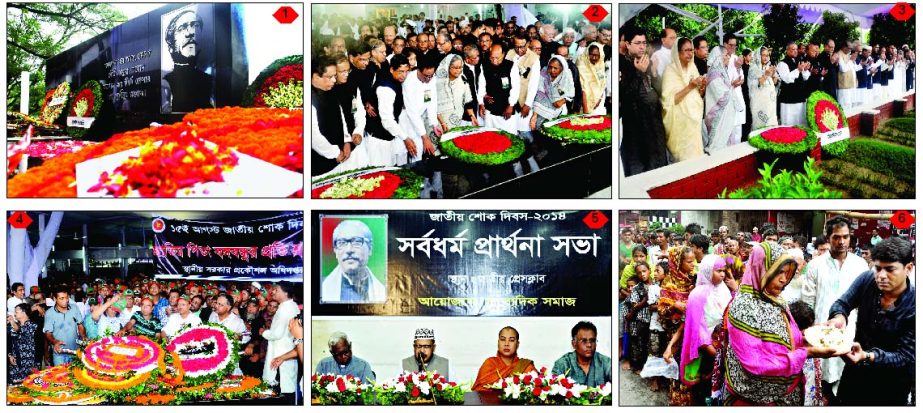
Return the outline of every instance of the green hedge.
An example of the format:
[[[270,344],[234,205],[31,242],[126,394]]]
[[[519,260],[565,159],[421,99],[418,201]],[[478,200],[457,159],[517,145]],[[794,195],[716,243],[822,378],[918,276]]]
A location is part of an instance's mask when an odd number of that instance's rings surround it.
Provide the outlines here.
[[[894,118],[887,121],[884,126],[893,128],[899,130],[903,132],[912,133],[916,133],[915,128],[915,119],[902,117],[900,118]]]
[[[895,144],[873,139],[858,138],[853,140],[842,158],[857,165],[861,165],[869,169],[892,175],[898,179],[908,182],[915,182],[915,149]]]
[[[891,176],[848,162],[838,159],[831,159],[821,163],[820,166],[824,173],[821,177],[822,181],[829,185],[834,185],[845,190],[853,198],[865,199],[882,198],[908,198],[913,196],[915,190],[914,185]]]

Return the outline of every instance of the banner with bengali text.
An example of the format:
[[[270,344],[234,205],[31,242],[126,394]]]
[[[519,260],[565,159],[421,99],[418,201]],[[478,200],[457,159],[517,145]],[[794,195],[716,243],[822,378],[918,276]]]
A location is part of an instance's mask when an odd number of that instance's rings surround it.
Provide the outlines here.
[[[395,316],[611,316],[613,283],[611,211],[391,211],[315,211],[312,215],[312,315],[320,316],[372,315]],[[366,299],[358,299],[350,286],[355,281],[346,274],[373,281],[384,288],[380,297],[371,286]],[[345,221],[361,222],[371,236],[364,242],[359,232],[338,231]],[[366,278],[356,269],[356,261],[373,276]],[[341,234],[334,241],[334,230]]]
[[[210,222],[172,219],[156,217],[151,221],[154,234],[153,253],[158,273],[156,278],[169,279],[202,279],[236,281],[274,281],[285,280],[295,282],[303,282],[304,261],[303,246],[304,221],[302,212],[287,212],[267,217],[233,222]]]

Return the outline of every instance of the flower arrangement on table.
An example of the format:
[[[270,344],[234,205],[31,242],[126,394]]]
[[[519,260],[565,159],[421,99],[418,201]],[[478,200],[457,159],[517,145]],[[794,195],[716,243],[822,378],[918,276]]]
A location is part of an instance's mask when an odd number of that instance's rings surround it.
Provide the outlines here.
[[[53,141],[32,141],[26,150],[26,154],[33,158],[38,158],[43,160],[47,160],[64,154],[75,153],[88,146],[95,144],[95,142],[76,140],[57,140]]]
[[[350,405],[371,404],[371,398],[373,394],[369,385],[361,383],[359,379],[351,375],[339,375],[314,373],[311,378],[311,404],[320,405]]]
[[[319,177],[312,188],[311,197],[317,199],[414,199],[419,198],[422,187],[423,178],[410,170],[398,168],[391,168],[367,167]]]
[[[812,131],[823,133],[846,127],[848,128],[848,121],[842,108],[836,100],[827,93],[820,91],[815,91],[808,98],[806,104],[806,116],[810,127]],[[846,151],[849,145],[849,139],[845,139],[834,143],[822,146],[821,148],[824,153],[837,157],[843,155]]]
[[[171,136],[157,143],[147,143],[141,149],[139,156],[130,157],[110,174],[104,171],[100,177],[98,183],[89,189],[90,192],[104,192],[110,196],[122,197],[137,194],[143,197],[175,197],[178,192],[192,193],[196,185],[209,182],[224,182],[223,173],[232,169],[238,164],[238,157],[227,148],[209,144],[197,136],[197,131],[193,128],[176,136]]]
[[[608,396],[608,402],[611,403],[611,384],[604,385],[597,388],[592,388],[577,383],[563,375],[550,374],[546,367],[542,367],[539,371],[517,374],[499,380],[489,387],[500,390],[500,400],[507,404],[530,405],[574,405],[602,404]]]
[[[39,120],[47,124],[54,124],[61,116],[67,107],[68,99],[70,92],[70,84],[67,82],[62,82],[56,87],[48,91],[45,96],[39,117]]]
[[[104,142],[87,147],[75,153],[61,155],[14,177],[8,181],[8,197],[76,197],[76,164],[95,158],[120,152],[179,135],[194,127],[200,138],[254,157],[292,171],[303,172],[303,110],[275,109],[260,109],[228,107],[217,109],[201,109],[186,115],[181,122],[117,134]]]
[[[445,377],[436,372],[409,372],[405,372],[380,384],[375,386],[374,390],[377,396],[377,401],[382,405],[432,404],[437,405],[459,405],[463,403],[465,390],[455,382],[450,381]]]
[[[103,103],[101,86],[96,80],[89,80],[77,91],[71,101],[68,111],[68,116],[94,118],[98,116]],[[89,128],[71,127],[67,127],[67,133],[74,138],[82,138],[87,132]]]
[[[475,127],[456,127],[445,133],[451,135],[457,133],[462,135],[451,139],[446,139],[446,135],[442,136],[440,147],[443,153],[448,156],[466,163],[485,165],[501,165],[515,160],[521,156],[526,148],[522,139],[507,132],[495,129]],[[467,131],[479,131],[472,133]]]
[[[583,114],[579,115],[569,115],[543,123],[540,130],[542,134],[551,138],[561,141],[565,144],[571,143],[584,144],[611,144],[612,140],[612,121],[610,116],[604,115],[594,115]]]
[[[817,136],[811,131],[801,127],[781,126],[764,130],[758,134],[750,136],[748,141],[750,145],[760,150],[776,154],[803,154],[814,148],[817,143]]]
[[[290,108],[303,106],[303,69],[304,55],[293,55],[278,59],[265,68],[244,92],[242,105],[253,107],[263,107]]]

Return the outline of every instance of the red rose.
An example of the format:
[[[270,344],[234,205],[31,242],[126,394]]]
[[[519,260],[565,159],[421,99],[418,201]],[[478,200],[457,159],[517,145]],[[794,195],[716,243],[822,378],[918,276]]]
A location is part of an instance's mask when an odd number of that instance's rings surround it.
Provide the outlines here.
[[[451,140],[459,149],[476,154],[502,153],[513,145],[509,138],[501,134],[494,132],[481,132],[462,136]]]
[[[536,397],[540,396],[542,390],[540,387],[536,387],[534,388],[533,389],[532,394]]]
[[[791,127],[780,127],[778,128],[774,128],[764,132],[760,135],[767,141],[782,144],[790,144],[798,142],[804,139],[807,135],[805,131],[799,128]]]
[[[336,381],[337,387],[339,392],[342,392],[346,390],[346,385],[343,379],[342,378],[338,378]]]
[[[411,396],[414,397],[419,397],[420,395],[420,391],[418,387],[414,386],[413,387],[411,392]]]
[[[574,395],[571,391],[567,391],[565,395],[565,398],[569,399],[573,397]]]

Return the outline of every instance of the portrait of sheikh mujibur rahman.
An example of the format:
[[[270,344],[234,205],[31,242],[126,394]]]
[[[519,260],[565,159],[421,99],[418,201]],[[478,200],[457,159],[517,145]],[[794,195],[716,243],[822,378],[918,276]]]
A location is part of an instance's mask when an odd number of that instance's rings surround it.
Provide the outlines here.
[[[213,76],[197,68],[197,59],[201,51],[197,35],[202,33],[204,26],[203,20],[198,16],[195,9],[185,9],[171,19],[166,28],[164,38],[167,49],[174,63],[174,67],[172,71],[163,76],[161,113],[182,112],[190,112],[200,108],[215,107],[213,92]]]

